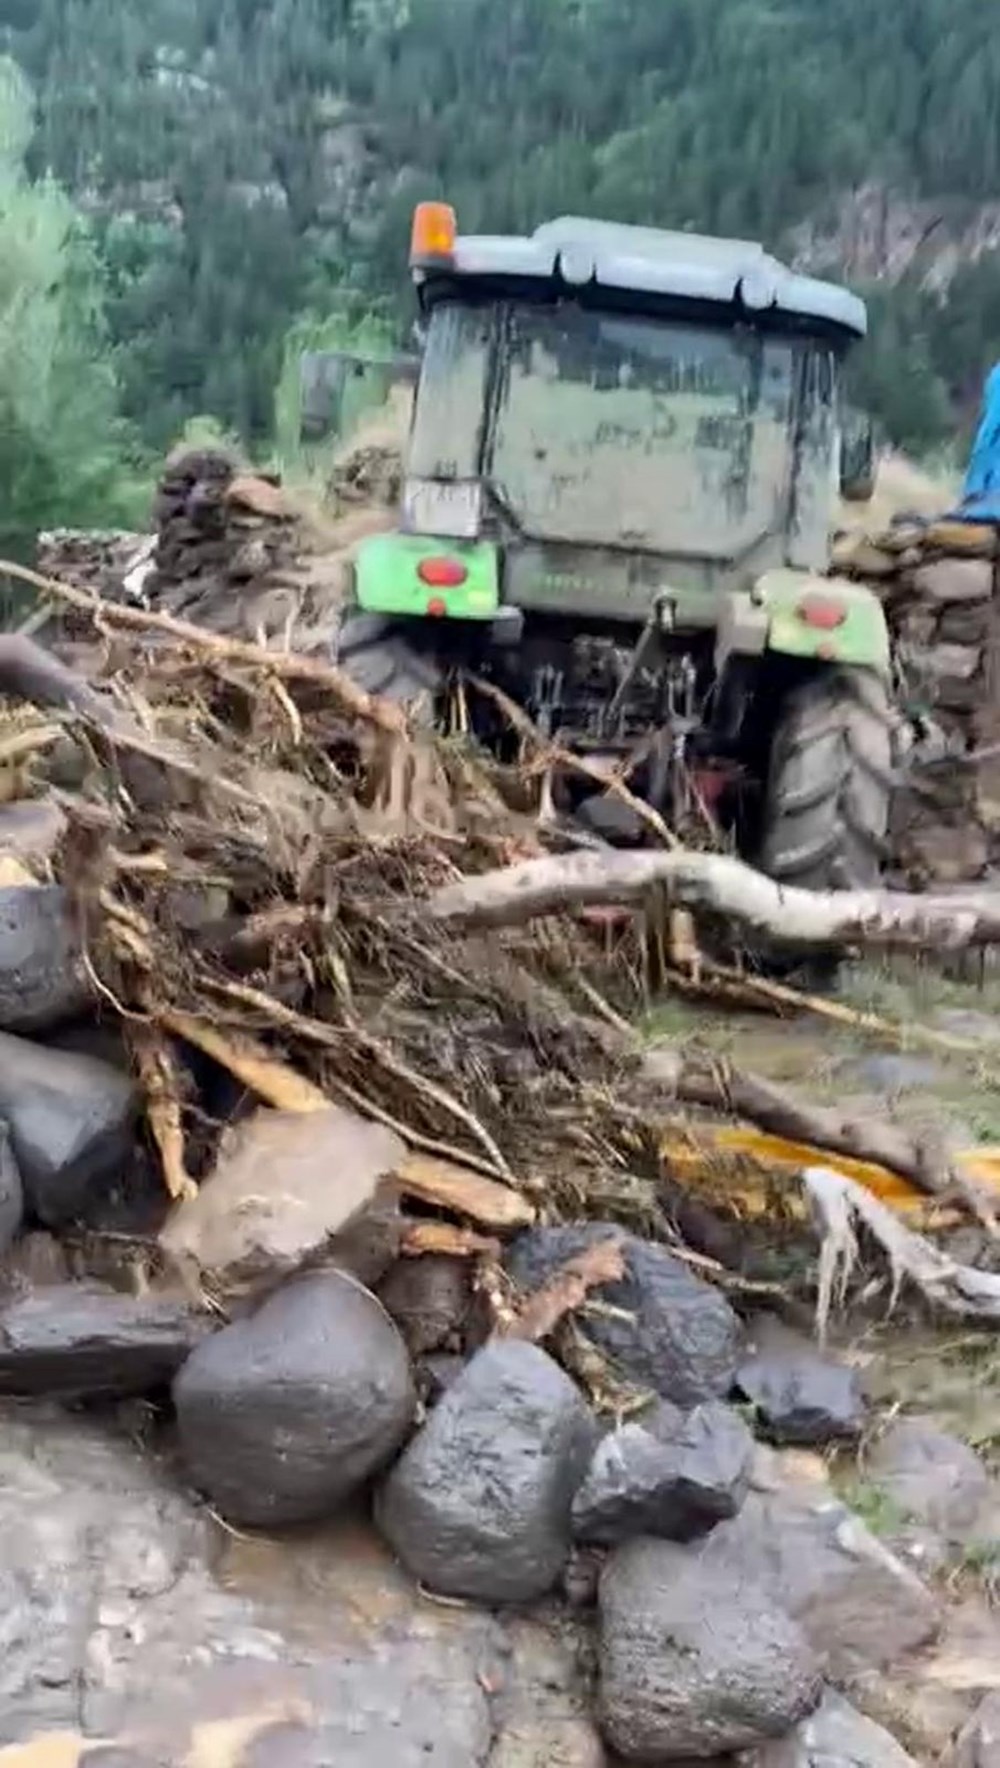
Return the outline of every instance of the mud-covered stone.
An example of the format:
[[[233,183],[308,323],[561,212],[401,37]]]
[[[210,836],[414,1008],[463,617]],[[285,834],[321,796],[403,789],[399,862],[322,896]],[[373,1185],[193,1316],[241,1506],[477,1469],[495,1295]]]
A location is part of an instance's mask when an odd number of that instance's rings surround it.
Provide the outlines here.
[[[444,1255],[429,1255],[418,1258],[401,1258],[380,1287],[380,1298],[399,1328],[412,1355],[417,1357],[438,1351],[459,1337],[470,1309],[471,1290],[468,1260]]]
[[[769,1439],[779,1444],[805,1446],[857,1439],[863,1427],[865,1415],[864,1397],[856,1371],[823,1355],[809,1339],[788,1329],[778,1320],[766,1317],[753,1326],[751,1353],[738,1372],[736,1384],[741,1394],[753,1404],[760,1427]]]
[[[42,1031],[80,1012],[90,995],[81,967],[79,945],[70,919],[64,890],[57,885],[12,885],[0,887],[0,1028],[17,1032]]]
[[[942,1429],[931,1418],[915,1416],[894,1420],[874,1445],[866,1460],[866,1476],[891,1499],[902,1520],[924,1525],[952,1541],[962,1541],[974,1533],[993,1492],[992,1481],[981,1459],[967,1444]]]
[[[989,600],[993,593],[994,571],[992,561],[984,559],[950,557],[932,561],[921,565],[913,574],[914,589],[920,598],[939,604],[984,601]]]
[[[406,1150],[398,1137],[382,1126],[336,1105],[327,1110],[305,1114],[260,1109],[225,1137],[213,1172],[194,1197],[178,1205],[160,1236],[161,1247],[172,1264],[228,1293],[274,1284],[330,1249],[336,1238],[354,1226],[375,1201],[380,1183],[398,1166]]]
[[[514,1280],[524,1289],[534,1290],[568,1260],[594,1242],[618,1233],[626,1263],[624,1279],[592,1290],[594,1299],[608,1303],[608,1310],[587,1314],[586,1332],[626,1378],[686,1408],[728,1394],[738,1364],[742,1341],[742,1325],[724,1296],[659,1245],[621,1232],[610,1223],[588,1225],[533,1229],[518,1237],[509,1251],[507,1265]]]
[[[721,1520],[736,1515],[747,1493],[754,1454],[754,1440],[738,1413],[718,1402],[708,1402],[688,1414],[667,1418],[673,1408],[662,1406],[655,1421],[628,1423],[601,1440],[573,1504],[574,1533],[580,1541],[612,1545],[639,1534],[686,1540],[705,1533]]]
[[[44,1288],[35,1293],[15,1297],[0,1308],[0,1394],[73,1398],[124,1397],[146,1393],[167,1386],[180,1366],[211,1329],[211,1322],[179,1301],[153,1296],[132,1297],[94,1283],[79,1282]]]
[[[7,1253],[12,1246],[21,1228],[24,1214],[24,1196],[21,1174],[13,1148],[10,1128],[6,1121],[0,1119],[0,1257]]]
[[[765,1747],[753,1756],[752,1768],[917,1768],[917,1763],[887,1731],[860,1713],[833,1690],[828,1690],[817,1710],[801,1722],[786,1738]]]
[[[1000,1692],[986,1697],[956,1739],[954,1749],[946,1759],[946,1768],[1000,1768]]]
[[[412,1424],[415,1397],[407,1354],[400,1335],[377,1299],[344,1272],[323,1271],[293,1280],[273,1294],[251,1317],[231,1324],[199,1347],[178,1375],[173,1387],[181,1446],[193,1483],[207,1493],[226,1518],[253,1525],[282,1525],[326,1517],[391,1458]]]
[[[766,1586],[733,1582],[725,1571],[703,1563],[699,1549],[640,1539],[617,1549],[606,1565],[600,1583],[599,1721],[609,1745],[628,1761],[660,1764],[691,1758],[709,1758],[752,1747],[781,1736],[814,1708],[823,1690],[820,1663],[797,1624],[779,1606]]]
[[[10,1126],[12,1145],[21,1174],[27,1209],[49,1228],[79,1221],[121,1171],[132,1153],[137,1094],[129,1077],[97,1058],[49,1048],[0,1032],[0,1115]]]
[[[527,1601],[553,1588],[570,1553],[571,1504],[593,1444],[593,1426],[585,1404],[571,1380],[547,1354],[535,1346],[512,1340],[491,1343],[478,1353],[444,1395],[386,1479],[377,1503],[377,1521],[399,1558],[422,1584],[445,1594],[490,1603]]]

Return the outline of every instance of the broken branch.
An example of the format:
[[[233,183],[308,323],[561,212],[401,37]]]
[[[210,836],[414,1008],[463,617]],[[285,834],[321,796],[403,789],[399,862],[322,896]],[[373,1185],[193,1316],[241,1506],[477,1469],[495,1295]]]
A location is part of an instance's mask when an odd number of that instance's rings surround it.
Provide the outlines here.
[[[549,1337],[561,1321],[584,1303],[590,1289],[623,1279],[625,1274],[624,1258],[621,1238],[612,1236],[586,1248],[568,1261],[520,1306],[513,1319],[501,1326],[500,1335],[536,1343]]]
[[[462,929],[520,926],[534,918],[601,904],[641,905],[653,889],[662,891],[668,906],[681,906],[729,921],[751,936],[790,946],[821,948],[856,945],[886,950],[922,948],[953,950],[1000,941],[1000,890],[986,888],[945,895],[918,895],[880,890],[821,892],[783,886],[729,855],[676,850],[584,852],[528,860],[513,866],[465,878],[436,890],[422,909],[436,923]]]
[[[222,636],[183,619],[127,605],[113,603],[9,561],[0,561],[0,571],[51,598],[67,603],[103,623],[136,631],[159,632],[190,649],[204,660],[242,664],[266,671],[273,679],[305,681],[325,689],[344,710],[390,733],[405,734],[406,718],[400,707],[361,690],[344,671],[305,655],[269,649],[261,645]],[[87,689],[81,691],[100,708],[102,703]],[[34,651],[40,650],[28,640],[21,640]],[[66,671],[78,692],[81,685]],[[90,704],[79,708],[94,715]]]

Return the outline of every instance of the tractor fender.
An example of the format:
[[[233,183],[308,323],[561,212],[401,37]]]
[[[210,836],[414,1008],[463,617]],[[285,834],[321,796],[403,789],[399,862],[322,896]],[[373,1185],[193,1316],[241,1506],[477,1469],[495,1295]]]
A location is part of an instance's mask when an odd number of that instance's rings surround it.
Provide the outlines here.
[[[393,531],[372,536],[358,544],[353,563],[353,593],[357,607],[365,613],[397,617],[492,621],[500,609],[498,548],[489,541],[472,542]]]
[[[768,571],[757,580],[750,592],[727,595],[719,620],[716,665],[720,673],[730,655],[761,655],[767,652],[842,665],[869,667],[887,678],[890,673],[890,639],[882,604],[868,587],[837,576],[825,577],[789,569]]]

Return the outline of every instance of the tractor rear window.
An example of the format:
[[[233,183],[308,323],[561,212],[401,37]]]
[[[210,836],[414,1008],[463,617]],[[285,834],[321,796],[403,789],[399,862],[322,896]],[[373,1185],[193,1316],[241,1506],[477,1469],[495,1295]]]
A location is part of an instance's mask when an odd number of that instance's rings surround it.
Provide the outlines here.
[[[499,322],[499,390],[484,472],[526,533],[539,538],[690,554],[745,551],[773,527],[788,497],[791,478],[793,345],[789,339],[583,310],[568,304],[555,308],[510,305]]]

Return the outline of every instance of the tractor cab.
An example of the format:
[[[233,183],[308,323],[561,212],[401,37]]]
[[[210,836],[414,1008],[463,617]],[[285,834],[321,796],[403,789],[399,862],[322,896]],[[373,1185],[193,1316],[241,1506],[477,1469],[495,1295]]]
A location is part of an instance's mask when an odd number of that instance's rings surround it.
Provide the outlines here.
[[[676,625],[713,626],[725,592],[747,591],[769,570],[823,570],[844,452],[840,375],[843,354],[866,330],[864,304],[842,289],[790,272],[755,244],[568,218],[543,225],[530,238],[460,237],[450,208],[428,203],[415,212],[410,263],[426,332],[405,471],[401,529],[413,544],[396,552],[390,597],[362,582],[362,604],[402,614],[444,613],[458,619],[490,618],[502,608],[642,623],[656,600],[669,604]],[[462,544],[437,564],[438,539]]]

